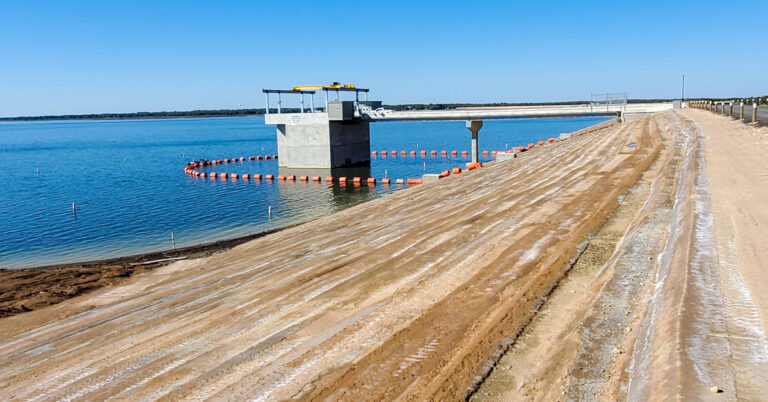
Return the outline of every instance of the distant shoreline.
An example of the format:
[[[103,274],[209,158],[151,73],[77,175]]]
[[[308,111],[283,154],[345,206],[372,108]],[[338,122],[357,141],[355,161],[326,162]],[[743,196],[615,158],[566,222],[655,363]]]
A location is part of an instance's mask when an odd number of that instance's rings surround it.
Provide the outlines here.
[[[202,118],[227,117],[244,117],[261,116],[265,114],[265,108],[258,108],[254,109],[230,109],[208,110],[178,111],[147,112],[64,115],[25,116],[11,117],[0,117],[0,122],[49,121],[90,120],[122,120],[155,119]],[[385,108],[398,111],[403,110],[437,110],[452,109],[464,107],[488,107],[550,105],[556,104],[562,105],[590,103],[586,101],[566,101],[562,102],[483,103],[456,103],[383,105]],[[649,103],[668,102],[672,99],[630,99],[627,103]],[[299,108],[283,108],[284,113],[299,113]]]

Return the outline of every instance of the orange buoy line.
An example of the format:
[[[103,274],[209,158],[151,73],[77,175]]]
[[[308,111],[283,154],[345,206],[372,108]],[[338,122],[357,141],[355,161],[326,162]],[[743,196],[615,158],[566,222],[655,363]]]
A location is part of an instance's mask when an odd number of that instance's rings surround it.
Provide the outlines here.
[[[188,163],[184,170],[186,174],[197,177],[216,179],[226,179],[248,181],[259,181],[263,179],[270,182],[275,182],[275,176],[271,174],[264,175],[260,174],[217,172],[201,172],[196,169],[216,165],[250,161],[277,160],[279,155],[256,155],[247,157],[237,157],[212,160],[195,161]],[[370,177],[364,179],[360,177],[353,177],[351,181],[355,187],[365,183],[370,187],[376,186],[377,183],[388,186],[392,183],[392,179],[386,177],[381,179]],[[407,179],[395,179],[395,184],[402,185],[419,185],[424,181],[420,178],[409,178]],[[325,182],[344,185],[351,180],[346,177],[325,176]],[[440,173],[441,178],[462,173],[462,167],[455,167],[450,170],[446,170]],[[280,183],[289,182],[294,182],[298,179],[295,175],[278,175],[276,181]],[[372,156],[384,156],[391,155],[396,158],[398,151],[372,151]],[[466,163],[466,170],[474,170],[484,165],[479,163]],[[403,151],[399,152],[401,157],[409,156],[416,156],[416,151]],[[520,153],[534,147],[534,143],[529,143],[528,148],[521,146],[517,148]],[[311,180],[309,176],[303,175],[299,177],[300,182],[307,183]],[[546,141],[539,141],[538,145],[555,142],[555,138],[550,138]],[[322,181],[321,176],[312,176],[311,181],[317,183]],[[508,151],[491,151],[492,156],[505,152],[514,152],[514,148]],[[420,150],[420,155],[425,158],[428,151]],[[438,151],[430,150],[430,156],[436,156]],[[444,150],[439,152],[443,157],[447,156],[448,152]],[[459,151],[450,151],[451,156],[457,156]],[[468,156],[468,151],[460,151],[462,156]],[[482,155],[487,156],[490,151],[484,150]]]

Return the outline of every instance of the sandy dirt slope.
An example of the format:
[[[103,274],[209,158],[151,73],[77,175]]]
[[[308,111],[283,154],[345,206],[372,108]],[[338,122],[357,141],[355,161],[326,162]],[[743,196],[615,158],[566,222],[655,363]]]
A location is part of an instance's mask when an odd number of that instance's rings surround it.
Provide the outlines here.
[[[477,385],[534,314],[569,266],[587,235],[601,225],[623,195],[658,156],[662,140],[650,118],[610,127],[526,152],[520,158],[400,192],[246,244],[207,258],[180,262],[130,279],[125,285],[104,289],[43,309],[0,320],[0,399],[231,399],[276,399],[298,397],[309,399],[462,399]]]
[[[552,400],[556,399],[643,400],[681,399],[702,400],[764,400],[768,394],[768,350],[762,318],[766,303],[765,281],[760,274],[768,254],[760,242],[767,237],[762,199],[765,195],[766,131],[694,110],[658,114],[652,118],[665,142],[659,157],[621,201],[607,223],[590,240],[584,253],[526,331],[502,358],[482,387],[472,397],[476,400]]]

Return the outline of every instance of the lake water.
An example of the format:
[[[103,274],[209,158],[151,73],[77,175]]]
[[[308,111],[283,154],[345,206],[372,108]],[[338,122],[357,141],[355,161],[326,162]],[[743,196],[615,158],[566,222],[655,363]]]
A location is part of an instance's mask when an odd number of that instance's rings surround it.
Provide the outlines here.
[[[265,126],[262,117],[150,120],[0,122],[0,193],[3,210],[0,217],[0,267],[15,268],[98,259],[170,249],[172,232],[177,247],[226,239],[315,219],[402,188],[394,184],[356,187],[297,182],[278,183],[203,179],[185,175],[182,168],[192,159],[219,159],[245,156],[246,162],[212,167],[209,171],[271,174],[286,173],[273,161],[247,161],[249,155],[277,154],[275,126]],[[463,122],[380,122],[371,124],[371,150],[437,150],[438,157],[373,157],[371,167],[349,174],[406,179],[465,165],[467,157],[441,158],[439,151],[470,150],[470,134]],[[539,141],[601,122],[604,118],[569,118],[486,121],[479,135],[480,150],[500,150]],[[270,206],[272,211],[272,221],[267,217]],[[78,212],[71,210],[74,201]]]

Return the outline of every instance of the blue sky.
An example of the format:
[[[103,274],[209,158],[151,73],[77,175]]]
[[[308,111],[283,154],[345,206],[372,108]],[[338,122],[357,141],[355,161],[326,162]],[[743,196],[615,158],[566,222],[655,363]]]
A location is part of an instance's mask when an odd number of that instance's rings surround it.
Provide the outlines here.
[[[686,74],[686,96],[744,96],[768,94],[768,35],[765,30],[768,2],[650,1],[435,1],[349,1],[273,2],[198,1],[0,1],[0,116],[264,107],[261,89],[341,81],[372,88],[371,97],[388,103],[525,102],[588,99],[592,92],[628,92],[632,98],[679,97],[681,74]]]

